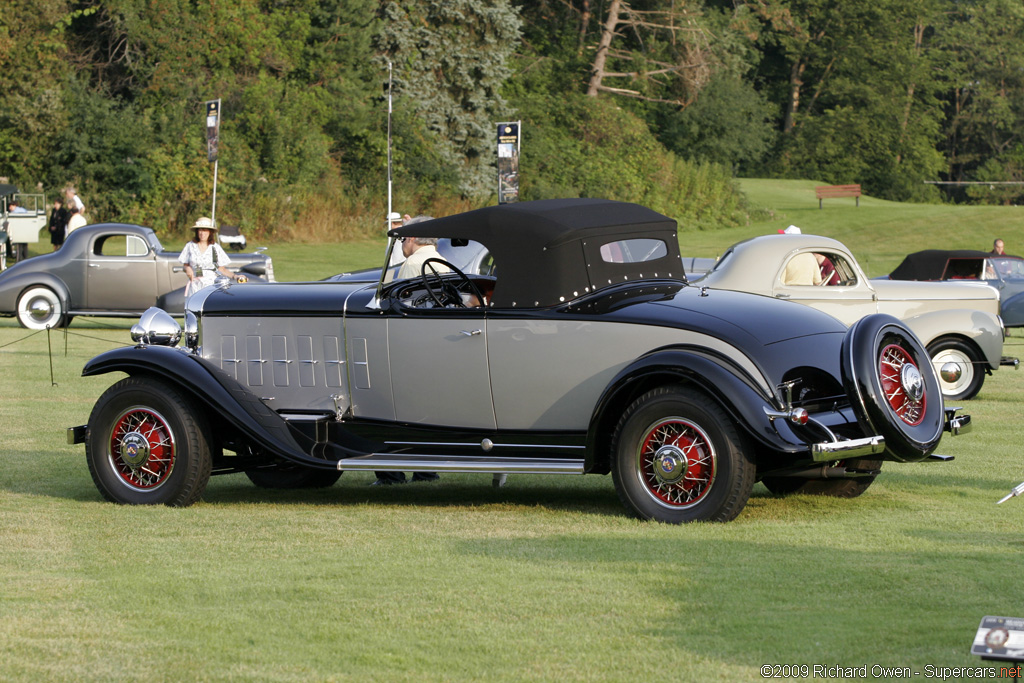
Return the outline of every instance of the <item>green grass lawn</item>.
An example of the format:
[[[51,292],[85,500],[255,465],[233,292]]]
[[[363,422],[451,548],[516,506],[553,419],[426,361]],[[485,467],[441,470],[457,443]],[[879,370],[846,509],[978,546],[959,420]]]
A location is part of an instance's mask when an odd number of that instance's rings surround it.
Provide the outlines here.
[[[984,663],[967,653],[982,615],[1024,616],[1024,499],[994,503],[1024,478],[1024,373],[1002,370],[987,380],[978,398],[965,404],[976,422],[972,434],[943,440],[940,452],[957,457],[952,463],[887,464],[877,480],[860,499],[776,498],[760,485],[735,522],[672,527],[630,520],[619,503],[609,476],[512,476],[504,489],[494,489],[485,475],[444,475],[439,482],[378,489],[369,473],[347,473],[329,490],[278,492],[257,489],[242,475],[214,476],[201,503],[186,509],[117,506],[102,501],[87,472],[83,447],[66,445],[64,428],[85,423],[95,399],[117,376],[80,377],[89,357],[127,341],[129,321],[77,318],[68,332],[31,333],[3,318],[0,337],[0,680],[31,681],[492,681],[757,681],[763,664],[909,667],[925,678],[926,667],[976,667]],[[996,233],[1012,245],[1024,243],[1024,231],[1013,223],[1018,210],[901,205],[864,198],[859,209],[834,199],[819,213],[811,182],[745,181],[753,201],[775,207],[776,221],[717,234],[721,245],[792,223],[845,240],[863,262],[886,264],[895,255],[961,234],[955,246],[985,247]],[[279,280],[309,279],[376,263],[382,256],[382,243],[272,246]],[[715,232],[686,232],[680,240],[700,242],[701,255],[713,255]],[[1024,357],[1024,335],[1008,338],[1005,353]]]

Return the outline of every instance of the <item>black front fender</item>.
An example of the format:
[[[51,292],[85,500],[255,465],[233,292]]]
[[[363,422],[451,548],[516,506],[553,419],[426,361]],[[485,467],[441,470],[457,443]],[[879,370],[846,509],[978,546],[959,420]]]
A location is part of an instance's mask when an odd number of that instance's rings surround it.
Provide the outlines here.
[[[248,440],[275,455],[304,465],[325,468],[342,458],[366,455],[374,450],[374,444],[358,442],[354,437],[349,444],[319,444],[324,457],[314,457],[311,453],[314,444],[292,427],[256,395],[208,361],[179,349],[161,346],[135,346],[108,351],[90,360],[83,369],[83,376],[92,376],[117,371],[124,372],[132,376],[147,375],[156,376],[180,389],[194,400],[196,407],[228,423]]]
[[[652,352],[638,359],[622,370],[604,391],[593,413],[588,431],[585,470],[589,472],[607,472],[614,432],[621,416],[635,399],[650,389],[668,384],[689,384],[699,387],[727,411],[736,424],[759,442],[774,450],[794,453],[807,451],[807,443],[791,443],[782,438],[765,412],[765,408],[777,409],[774,398],[766,395],[744,371],[723,357],[708,353],[706,349],[674,347]]]

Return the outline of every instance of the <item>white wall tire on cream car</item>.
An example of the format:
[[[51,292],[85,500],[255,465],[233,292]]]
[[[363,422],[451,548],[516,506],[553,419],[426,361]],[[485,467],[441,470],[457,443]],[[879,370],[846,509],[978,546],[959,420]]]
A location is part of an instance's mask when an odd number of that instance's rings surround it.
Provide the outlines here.
[[[18,299],[17,312],[17,318],[20,325],[24,328],[38,330],[61,327],[65,324],[65,313],[63,303],[57,294],[50,287],[40,286],[34,286],[25,291]]]
[[[947,401],[961,401],[973,398],[980,390],[985,379],[984,360],[967,343],[954,339],[944,339],[933,343],[928,348],[932,364],[938,376],[940,389]]]
[[[615,434],[612,472],[617,492],[624,505],[638,517],[669,523],[701,521],[728,521],[736,517],[746,504],[754,484],[755,470],[748,441],[714,400],[702,392],[678,385],[652,390],[637,399],[623,415]]]
[[[89,419],[86,453],[89,470],[98,489],[108,501],[130,504],[164,504],[172,506],[187,506],[199,500],[210,477],[212,462],[208,429],[200,411],[172,387],[158,380],[144,377],[129,377],[113,385],[97,400]]]

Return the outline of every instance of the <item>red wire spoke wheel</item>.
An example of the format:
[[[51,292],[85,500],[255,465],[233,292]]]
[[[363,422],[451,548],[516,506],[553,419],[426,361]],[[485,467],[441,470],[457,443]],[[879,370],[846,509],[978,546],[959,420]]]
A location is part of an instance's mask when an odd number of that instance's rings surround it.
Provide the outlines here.
[[[211,433],[206,418],[195,402],[168,383],[149,376],[131,376],[112,385],[97,401],[90,416],[86,441],[86,457],[93,480],[103,497],[110,501],[129,504],[163,504],[175,506],[187,506],[199,500],[209,479],[212,467]]]
[[[112,468],[128,486],[142,490],[156,489],[167,481],[173,470],[175,462],[175,450],[174,437],[162,415],[149,409],[136,407],[126,410],[115,422],[111,432],[109,446],[109,461]]]
[[[924,394],[924,381],[920,371],[907,351],[897,344],[890,344],[883,349],[879,357],[879,375],[883,393],[888,403],[897,417],[907,424],[913,426],[920,424],[925,414],[927,398]]]
[[[699,502],[711,488],[716,474],[716,453],[710,440],[699,426],[687,420],[676,417],[672,417],[660,421],[649,427],[637,453],[637,465],[643,481],[651,495],[665,505],[686,508]]]
[[[749,499],[756,473],[750,441],[725,411],[711,396],[691,386],[671,385],[653,389],[637,398],[622,415],[613,435],[612,473],[617,493],[627,509],[640,518],[675,524],[696,521],[729,521],[737,516]]]

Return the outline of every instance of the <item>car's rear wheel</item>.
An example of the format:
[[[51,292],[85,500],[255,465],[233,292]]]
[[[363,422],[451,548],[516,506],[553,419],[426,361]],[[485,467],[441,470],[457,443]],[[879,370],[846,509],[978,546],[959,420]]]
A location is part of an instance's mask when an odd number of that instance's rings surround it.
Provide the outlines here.
[[[17,318],[20,325],[25,328],[38,330],[61,327],[65,324],[65,313],[63,304],[59,296],[51,288],[44,286],[34,286],[25,291],[19,298],[17,308]]]
[[[763,477],[762,482],[770,492],[779,496],[799,494],[827,496],[841,498],[853,498],[862,495],[874,481],[882,465],[882,461],[876,460],[853,459],[837,462],[837,466],[864,473],[863,476],[852,478],[814,479],[791,477]]]
[[[717,403],[704,393],[684,387],[674,386],[655,389],[638,398],[624,414],[616,430],[612,473],[617,493],[626,507],[639,518],[671,523],[702,521],[729,521],[737,516],[748,500],[755,479],[755,467],[750,458],[751,449],[747,440]]]
[[[98,489],[108,501],[131,504],[164,504],[174,506],[187,506],[199,500],[210,477],[212,463],[209,430],[201,414],[192,403],[171,386],[156,379],[129,377],[113,385],[97,400],[89,419],[86,453],[89,470]]]
[[[886,451],[891,459],[907,462],[921,460],[932,452],[941,439],[944,423],[944,404],[937,377],[928,354],[918,339],[899,321],[892,316],[877,314],[860,319],[850,328],[843,340],[840,367],[845,389],[860,423],[868,435],[878,434],[884,437]]]
[[[953,339],[946,339],[935,342],[927,348],[932,364],[938,376],[940,389],[947,401],[961,401],[971,399],[980,391],[985,379],[984,362],[976,350],[964,342]]]
[[[295,465],[279,465],[272,468],[245,471],[246,475],[254,485],[261,488],[274,489],[326,488],[336,483],[342,474],[342,471],[310,468]]]

